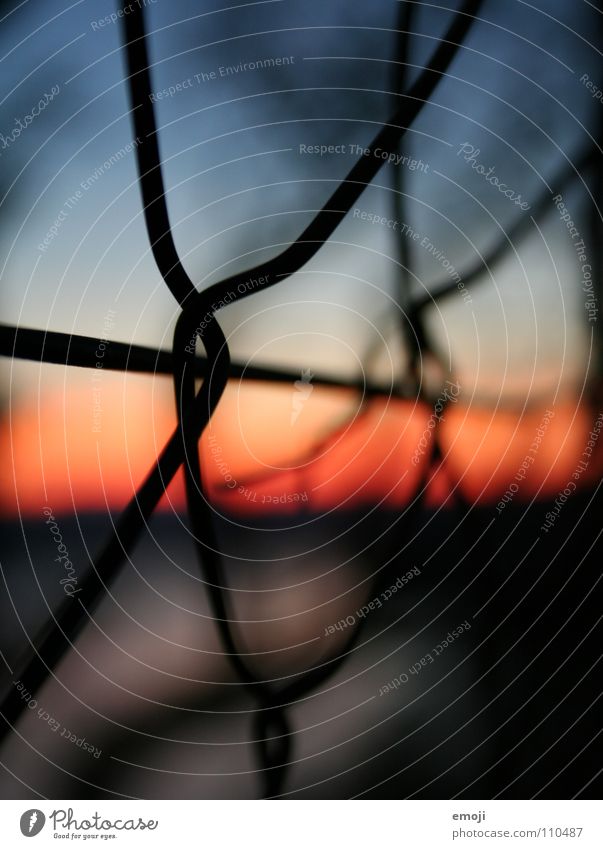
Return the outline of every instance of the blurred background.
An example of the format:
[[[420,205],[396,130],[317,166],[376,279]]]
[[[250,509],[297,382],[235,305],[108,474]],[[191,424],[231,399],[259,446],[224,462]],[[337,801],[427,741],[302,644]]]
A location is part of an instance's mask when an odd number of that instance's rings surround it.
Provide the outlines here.
[[[292,731],[289,769],[279,795],[295,798],[595,797],[600,790],[600,597],[601,265],[602,11],[598,2],[486,0],[447,73],[402,138],[397,162],[386,163],[315,258],[292,276],[218,312],[233,359],[240,366],[200,442],[202,465],[242,651],[262,681],[283,682],[338,655],[353,629],[358,639],[331,675],[286,708]],[[0,257],[2,325],[94,337],[98,343],[90,369],[14,358],[10,332],[2,335],[0,451],[2,458],[1,693],[10,693],[40,631],[69,591],[82,586],[113,526],[177,423],[171,378],[109,368],[103,361],[117,342],[169,351],[179,310],[155,266],[144,224],[123,43],[124,31],[114,3],[32,1],[0,4]],[[266,0],[233,5],[147,0],[144,4],[159,142],[173,235],[184,265],[199,290],[277,255],[305,229],[399,105],[398,91],[419,77],[460,3]],[[180,472],[82,633],[2,744],[0,787],[5,798],[255,798],[263,793],[252,722],[255,706],[224,653],[189,525]],[[257,367],[285,372],[291,379],[257,380]]]

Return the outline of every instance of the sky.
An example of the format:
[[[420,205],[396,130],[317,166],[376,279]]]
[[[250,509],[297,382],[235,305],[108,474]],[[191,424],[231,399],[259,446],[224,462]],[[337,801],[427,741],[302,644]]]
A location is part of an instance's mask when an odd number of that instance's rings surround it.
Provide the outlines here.
[[[249,364],[271,364],[351,376],[368,373],[386,382],[400,378],[406,362],[396,328],[405,321],[400,305],[400,242],[410,250],[411,299],[433,290],[454,269],[460,271],[495,244],[520,216],[528,216],[539,195],[586,148],[602,107],[580,78],[596,78],[596,55],[584,43],[596,15],[587,3],[516,3],[511,19],[502,5],[490,1],[433,99],[399,145],[404,164],[384,166],[329,242],[306,268],[279,285],[220,313],[233,356]],[[225,5],[157,1],[146,8],[159,137],[175,242],[198,289],[276,254],[300,233],[393,110],[394,34],[398,4],[379,0],[367,11],[355,4],[281,1]],[[178,310],[155,267],[144,230],[119,23],[111,20],[112,3],[26,3],[3,20],[0,128],[3,139],[1,308],[4,322],[169,348]],[[597,345],[585,315],[579,263],[569,234],[554,204],[464,298],[460,292],[429,310],[426,327],[446,369],[460,382],[464,406],[521,409],[579,400]],[[74,431],[88,435],[97,392],[102,391],[105,435],[114,443],[121,428],[122,395],[138,399],[127,421],[142,456],[152,456],[152,444],[174,424],[170,381],[103,374],[100,389],[83,370],[2,362],[5,445],[32,429],[31,410],[45,420],[73,407]],[[455,3],[425,6],[415,15],[410,79],[430,55]],[[579,182],[564,198],[581,233],[589,232],[587,190]],[[326,433],[357,408],[355,400],[342,412],[336,398],[315,419]],[[476,170],[478,164],[500,177],[529,207],[523,209]],[[45,108],[16,138],[12,128],[56,89]],[[323,155],[306,150],[321,145],[338,149]],[[275,59],[280,65],[246,68]],[[113,463],[116,481],[122,465]]]

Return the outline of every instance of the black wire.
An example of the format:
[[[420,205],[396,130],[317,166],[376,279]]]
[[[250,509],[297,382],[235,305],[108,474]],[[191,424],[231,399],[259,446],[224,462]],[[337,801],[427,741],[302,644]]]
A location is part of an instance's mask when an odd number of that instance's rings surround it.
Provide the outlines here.
[[[409,310],[411,283],[410,267],[412,260],[412,246],[403,234],[396,239],[400,272],[399,283],[399,302],[403,307],[401,329],[408,349],[410,377],[415,386],[421,387],[418,370],[419,363],[427,347],[427,341],[420,314]],[[398,26],[400,33],[400,46],[398,62],[394,64],[394,75],[393,90],[400,93],[405,90],[410,58],[410,35],[413,18],[414,4],[405,0],[400,0]],[[405,195],[407,177],[405,168],[396,167],[394,171],[396,191],[392,195],[395,218],[404,223],[408,210]]]
[[[0,356],[4,356],[73,367],[96,368],[99,344],[105,343],[102,360],[103,370],[123,371],[173,376],[174,366],[171,352],[143,346],[72,334],[4,325],[0,325]],[[336,388],[357,390],[368,396],[377,396],[381,395],[407,398],[411,396],[392,386],[388,386],[366,380],[314,373],[312,380],[314,385]],[[299,378],[299,372],[267,366],[250,365],[242,362],[231,361],[229,377],[247,381],[266,381],[290,384]],[[207,358],[197,355],[193,362],[196,377],[205,377],[207,373]]]
[[[268,278],[261,290],[266,290],[284,277],[288,277],[304,266],[330,237],[383,165],[384,159],[375,156],[375,150],[380,149],[385,152],[394,153],[400,140],[430,98],[440,79],[448,70],[474,20],[484,0],[465,0],[461,10],[456,12],[451,24],[441,40],[431,60],[407,93],[400,96],[401,105],[378,133],[368,148],[369,153],[360,158],[312,221],[295,241],[278,256],[243,273],[239,273],[213,285],[199,294],[199,319],[227,296],[234,295],[234,300],[239,300],[255,293],[249,288],[240,294],[236,287],[248,278],[263,276]]]

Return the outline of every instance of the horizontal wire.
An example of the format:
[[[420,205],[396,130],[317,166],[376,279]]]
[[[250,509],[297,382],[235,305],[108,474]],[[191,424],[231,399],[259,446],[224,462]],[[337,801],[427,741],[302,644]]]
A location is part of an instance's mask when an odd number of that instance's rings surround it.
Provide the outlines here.
[[[116,371],[128,371],[147,374],[173,376],[174,360],[170,351],[87,336],[4,325],[0,325],[0,356],[10,357],[64,366],[88,368],[101,368]],[[382,395],[405,398],[411,397],[394,385],[381,384],[368,380],[313,373],[312,384],[327,387],[349,389],[371,395]],[[269,381],[273,383],[292,383],[300,379],[300,372],[266,366],[248,365],[238,361],[231,362],[230,377],[250,381]],[[208,370],[208,359],[197,354],[192,362],[196,377],[206,377]],[[98,352],[100,343],[106,345],[101,356]]]

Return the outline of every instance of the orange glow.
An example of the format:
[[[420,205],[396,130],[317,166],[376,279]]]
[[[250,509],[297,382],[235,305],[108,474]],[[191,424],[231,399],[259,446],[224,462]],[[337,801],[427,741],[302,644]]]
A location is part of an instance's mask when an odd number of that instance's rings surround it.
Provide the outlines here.
[[[147,379],[137,376],[124,378],[113,374],[103,374],[98,383],[79,381],[62,393],[55,385],[50,392],[41,391],[39,397],[27,398],[7,413],[0,429],[0,452],[4,460],[2,470],[2,509],[4,514],[39,514],[44,505],[52,506],[54,512],[118,509],[126,504],[150,466],[153,458],[169,436],[176,423],[175,411],[169,408],[169,380],[160,389]],[[175,481],[168,493],[181,508],[184,503],[182,481]]]
[[[415,466],[412,459],[432,412],[424,406],[397,400],[375,399],[361,409],[352,391],[315,388],[295,418],[292,414],[292,387],[254,383],[231,383],[201,443],[202,465],[208,494],[218,509],[243,515],[277,512],[323,511],[338,507],[383,504],[391,509],[405,505],[418,485],[431,445]],[[170,381],[151,381],[146,377],[103,374],[98,396],[92,383],[78,382],[63,395],[56,388],[15,405],[0,426],[0,448],[3,458],[1,509],[4,516],[38,515],[45,504],[57,512],[118,510],[129,501],[176,424]],[[456,487],[469,501],[497,502],[513,481],[537,434],[546,409],[525,414],[464,407],[460,402],[447,408],[441,427],[441,445],[446,458],[441,469],[431,469],[426,503],[432,506],[444,503]],[[554,496],[567,482],[578,463],[593,424],[587,410],[569,404],[556,406],[515,498],[528,501],[540,490],[540,497]],[[185,509],[181,471],[160,504],[161,509]],[[600,452],[580,478],[580,485],[593,481],[601,471]]]

